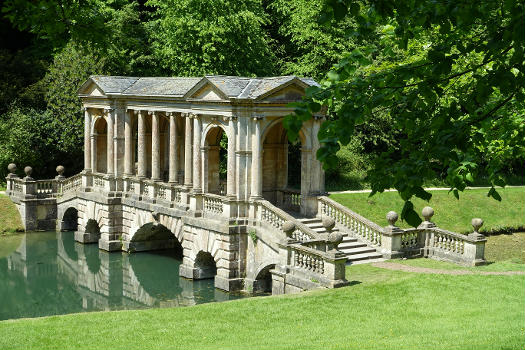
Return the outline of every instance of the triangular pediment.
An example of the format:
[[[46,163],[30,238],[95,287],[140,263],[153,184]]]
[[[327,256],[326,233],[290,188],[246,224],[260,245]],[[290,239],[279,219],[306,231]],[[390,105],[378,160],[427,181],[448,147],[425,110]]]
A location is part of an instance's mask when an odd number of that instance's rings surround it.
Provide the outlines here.
[[[294,101],[301,100],[305,93],[305,89],[309,86],[300,80],[296,78],[294,78],[283,84],[277,86],[269,90],[258,96],[255,100],[272,102],[287,101]]]
[[[84,83],[78,91],[79,96],[80,95],[87,96],[105,96],[105,94],[101,87],[96,84],[92,79],[90,79]]]
[[[228,98],[222,91],[206,78],[203,78],[200,82],[195,85],[192,89],[190,89],[184,97],[189,99],[212,100],[227,100]]]

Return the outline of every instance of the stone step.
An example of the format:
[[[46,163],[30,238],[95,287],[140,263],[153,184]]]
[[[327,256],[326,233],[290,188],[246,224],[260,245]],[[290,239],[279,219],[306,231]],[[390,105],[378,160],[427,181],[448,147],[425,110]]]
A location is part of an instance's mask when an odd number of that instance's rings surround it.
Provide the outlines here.
[[[323,222],[319,219],[315,218],[300,218],[297,220],[305,224],[312,223],[321,223]]]
[[[373,248],[369,247],[365,245],[364,247],[358,247],[347,249],[338,249],[340,250],[348,256],[351,255],[356,255],[368,253],[376,253],[376,250]]]
[[[347,256],[347,263],[353,263],[357,261],[370,260],[374,259],[378,259],[382,258],[382,255],[379,253],[365,253],[361,254],[358,254]]]
[[[359,260],[351,261],[347,261],[347,265],[354,265],[372,263],[386,261],[387,259],[380,257],[382,258],[372,258]]]
[[[343,242],[339,244],[338,249],[342,251],[344,251],[348,249],[358,248],[367,247],[367,245],[366,243],[358,242],[357,240],[352,242],[347,242],[343,241]]]

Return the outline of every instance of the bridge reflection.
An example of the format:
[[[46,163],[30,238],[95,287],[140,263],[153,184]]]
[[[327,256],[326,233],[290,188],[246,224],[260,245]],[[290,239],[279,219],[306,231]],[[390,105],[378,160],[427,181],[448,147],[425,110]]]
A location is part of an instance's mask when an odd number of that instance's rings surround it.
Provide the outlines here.
[[[112,254],[100,250],[95,246],[76,243],[72,232],[25,234],[17,249],[7,257],[0,260],[0,297],[9,302],[0,309],[0,319],[23,317],[31,317],[84,311],[187,306],[207,302],[235,299],[240,297],[214,288],[213,280],[192,281],[179,277],[178,270],[181,262],[175,258],[172,251],[164,251],[156,253]]]

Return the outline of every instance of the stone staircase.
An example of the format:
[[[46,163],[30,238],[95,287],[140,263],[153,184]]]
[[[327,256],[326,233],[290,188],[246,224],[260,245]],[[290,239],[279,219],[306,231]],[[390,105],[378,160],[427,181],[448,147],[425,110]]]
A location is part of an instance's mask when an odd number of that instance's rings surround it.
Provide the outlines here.
[[[348,234],[348,232],[340,231],[343,235],[343,241],[339,244],[338,249],[347,255],[347,263],[352,264],[384,260],[381,254],[377,252],[375,248],[371,247]],[[325,233],[327,232],[320,219],[316,218],[298,218],[298,220],[313,230],[320,233]],[[337,227],[332,230],[335,231],[339,231]]]

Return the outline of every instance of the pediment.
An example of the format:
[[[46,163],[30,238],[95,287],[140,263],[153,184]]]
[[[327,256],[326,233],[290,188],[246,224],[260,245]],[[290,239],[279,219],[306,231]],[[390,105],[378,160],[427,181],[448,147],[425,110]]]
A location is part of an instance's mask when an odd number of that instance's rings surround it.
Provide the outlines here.
[[[211,100],[227,100],[228,98],[224,93],[213,84],[206,79],[204,79],[197,84],[187,93],[186,98],[195,99],[206,100],[210,101]]]
[[[105,96],[104,92],[103,91],[97,84],[90,80],[89,80],[79,89],[78,93],[79,95],[90,96]]]
[[[305,83],[299,79],[294,77],[293,79],[289,80],[285,84],[280,84],[270,89],[256,97],[256,100],[262,101],[273,102],[277,102],[286,101],[288,102],[301,100],[305,94],[305,90],[309,85]]]
[[[274,102],[275,101],[294,101],[301,100],[305,93],[304,88],[300,87],[296,85],[291,85],[277,91],[262,98],[261,100]]]

